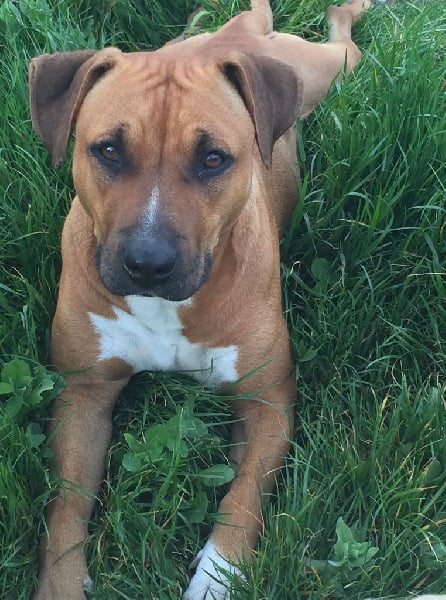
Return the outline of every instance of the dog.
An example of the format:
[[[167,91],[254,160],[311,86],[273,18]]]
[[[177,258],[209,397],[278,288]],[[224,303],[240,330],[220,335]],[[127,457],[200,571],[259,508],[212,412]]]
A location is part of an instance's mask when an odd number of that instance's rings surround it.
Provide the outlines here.
[[[350,72],[362,55],[351,39],[351,27],[369,6],[370,0],[356,0],[328,8],[329,42],[318,44],[273,31],[271,11],[268,0],[251,0],[251,9],[237,15],[215,33],[177,39],[157,51],[125,53],[116,48],[48,54],[34,58],[30,65],[30,101],[33,126],[48,149],[55,168],[65,159],[71,130],[76,129],[72,174],[76,193],[63,230],[60,289],[52,330],[52,361],[57,369],[69,372],[66,389],[54,403],[51,420],[55,468],[65,484],[47,508],[47,534],[42,542],[40,579],[35,599],[82,599],[91,585],[83,548],[88,523],[103,473],[111,436],[111,416],[116,399],[132,375],[143,370],[188,370],[201,383],[228,392],[235,419],[231,434],[231,456],[237,474],[219,507],[220,517],[204,547],[197,553],[195,571],[183,599],[229,598],[228,572],[241,574],[237,565],[255,546],[262,520],[261,498],[272,486],[289,448],[296,388],[288,333],[282,311],[279,265],[279,238],[298,201],[295,119],[309,115],[341,72]]]

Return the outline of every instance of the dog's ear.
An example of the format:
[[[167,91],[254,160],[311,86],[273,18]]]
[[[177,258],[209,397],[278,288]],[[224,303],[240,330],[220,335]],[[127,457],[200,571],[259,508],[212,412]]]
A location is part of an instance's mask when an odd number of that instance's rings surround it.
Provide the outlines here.
[[[293,70],[285,64],[275,59],[249,54],[234,52],[222,61],[221,67],[225,76],[234,86],[243,99],[255,126],[256,138],[262,160],[267,168],[271,168],[273,146],[276,140],[292,126],[299,112],[302,102],[302,86]]]
[[[100,51],[89,51],[63,52],[51,54],[45,54],[32,59],[29,68],[30,103],[32,123],[36,131],[50,152],[53,166],[58,167],[63,161],[66,155],[70,133],[73,128],[80,107],[87,93],[98,79],[113,66],[116,55],[122,53],[116,48],[107,48]]]

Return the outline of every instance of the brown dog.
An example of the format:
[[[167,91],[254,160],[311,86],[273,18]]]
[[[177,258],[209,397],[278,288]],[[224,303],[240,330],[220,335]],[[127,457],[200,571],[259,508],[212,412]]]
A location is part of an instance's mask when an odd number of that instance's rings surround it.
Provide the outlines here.
[[[234,414],[239,420],[232,432],[237,475],[220,506],[221,519],[196,560],[196,572],[183,598],[228,598],[227,581],[220,568],[237,572],[233,562],[248,554],[256,542],[261,521],[261,492],[270,490],[288,448],[295,384],[287,331],[282,313],[279,273],[279,233],[296,205],[296,143],[293,125],[297,116],[307,116],[327,92],[333,79],[345,67],[349,72],[361,56],[351,37],[351,26],[369,4],[369,0],[356,0],[327,10],[331,41],[314,45],[295,36],[272,32],[272,14],[267,0],[252,0],[252,10],[239,14],[217,32],[170,44],[157,51],[125,54],[115,48],[39,56],[30,65],[31,110],[34,127],[50,151],[55,167],[64,160],[71,129],[77,127],[72,170],[77,194],[65,224],[62,243],[63,264],[58,303],[52,331],[52,361],[58,369],[78,372],[67,377],[67,388],[54,405],[53,423],[57,428],[53,446],[57,469],[66,484],[48,509],[48,537],[43,541],[38,599],[79,599],[90,585],[83,548],[94,497],[102,477],[111,434],[111,415],[117,395],[134,373],[144,370],[192,369],[200,382],[223,389],[231,382],[230,394],[245,395],[261,389],[261,401],[232,400]]]

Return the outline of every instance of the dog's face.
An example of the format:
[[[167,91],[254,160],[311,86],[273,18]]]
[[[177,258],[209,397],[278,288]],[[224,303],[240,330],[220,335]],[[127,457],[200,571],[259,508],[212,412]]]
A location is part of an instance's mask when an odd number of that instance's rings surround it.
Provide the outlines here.
[[[271,167],[273,144],[294,122],[300,102],[300,90],[293,71],[278,60],[236,52],[212,57],[183,53],[181,43],[172,50],[124,54],[115,48],[44,55],[32,60],[30,66],[30,98],[33,124],[50,151],[55,167],[65,158],[70,131],[76,128],[73,168],[74,182],[79,199],[92,221],[97,246],[96,264],[99,275],[106,288],[114,294],[157,296],[172,300],[184,300],[193,295],[207,279],[219,248],[229,242],[231,229],[247,202],[252,201],[250,194],[254,162],[261,168]]]
[[[172,300],[182,300],[191,296],[206,280],[211,270],[215,247],[225,238],[249,197],[253,166],[254,126],[242,99],[216,65],[198,66],[177,61],[162,61],[149,54],[123,55],[85,97],[77,119],[73,166],[74,182],[79,199],[92,220],[97,244],[97,269],[106,288],[113,294],[158,296]]]

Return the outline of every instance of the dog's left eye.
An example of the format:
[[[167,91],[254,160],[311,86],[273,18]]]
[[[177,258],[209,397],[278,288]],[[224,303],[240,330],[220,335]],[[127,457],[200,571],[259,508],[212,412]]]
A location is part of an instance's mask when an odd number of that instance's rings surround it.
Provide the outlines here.
[[[215,150],[211,150],[202,155],[199,163],[198,176],[200,180],[205,181],[222,174],[233,164],[234,158],[230,155],[222,151]]]
[[[220,167],[223,163],[224,161],[224,157],[220,154],[216,152],[209,152],[205,158],[203,166],[208,169],[212,169]]]

